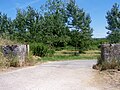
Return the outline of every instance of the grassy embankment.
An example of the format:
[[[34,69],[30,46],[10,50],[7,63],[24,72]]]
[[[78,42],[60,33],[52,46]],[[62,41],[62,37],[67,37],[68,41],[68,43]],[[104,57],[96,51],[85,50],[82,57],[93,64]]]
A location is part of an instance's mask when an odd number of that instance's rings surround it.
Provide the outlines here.
[[[72,60],[85,59],[98,59],[96,58],[100,55],[100,51],[98,50],[92,50],[86,51],[82,54],[80,54],[74,55],[75,51],[65,50],[61,50],[63,51],[56,51],[54,55],[54,56],[49,57],[51,56],[47,57],[43,57],[42,56],[41,61],[45,62],[46,61],[55,61],[68,60]]]

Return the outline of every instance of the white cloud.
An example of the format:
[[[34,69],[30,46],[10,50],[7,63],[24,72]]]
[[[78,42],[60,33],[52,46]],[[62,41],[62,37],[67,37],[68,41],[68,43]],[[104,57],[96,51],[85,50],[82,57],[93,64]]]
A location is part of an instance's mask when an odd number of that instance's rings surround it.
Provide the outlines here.
[[[24,8],[28,6],[28,5],[32,5],[39,2],[41,0],[33,0],[24,4],[18,3],[17,1],[16,6],[16,8]]]

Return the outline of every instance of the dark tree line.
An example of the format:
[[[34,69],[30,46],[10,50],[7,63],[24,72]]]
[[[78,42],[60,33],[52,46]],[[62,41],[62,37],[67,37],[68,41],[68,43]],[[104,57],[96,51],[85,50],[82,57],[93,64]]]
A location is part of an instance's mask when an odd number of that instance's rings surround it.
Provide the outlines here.
[[[93,38],[92,40],[92,34],[93,30],[90,26],[91,20],[90,15],[86,13],[83,9],[81,9],[76,5],[75,0],[69,0],[68,4],[63,1],[65,0],[48,0],[44,5],[40,6],[40,9],[38,10],[35,9],[30,6],[29,6],[25,9],[17,9],[17,13],[15,19],[13,20],[6,15],[8,14],[4,14],[0,12],[0,36],[4,38],[6,37],[11,39],[12,40],[16,40],[20,42],[35,43],[43,43],[51,47],[59,47],[72,46],[76,48],[74,49],[79,49],[80,52],[89,48],[93,44],[94,40]],[[108,11],[106,17],[108,25],[106,28],[109,30],[107,38],[108,39],[110,43],[119,43],[120,41],[120,13],[119,6],[116,2],[111,9],[112,10]]]
[[[21,42],[36,43],[43,43],[52,47],[64,47],[68,45],[70,45],[76,47],[76,49],[84,50],[88,48],[90,44],[92,37],[91,39],[93,29],[90,27],[91,19],[89,14],[85,14],[87,13],[82,9],[79,8],[76,4],[74,0],[70,0],[69,3],[65,3],[64,1],[60,0],[48,0],[45,4],[41,6],[39,10],[37,10],[29,6],[25,9],[17,9],[16,19],[12,20],[6,16],[8,15],[0,13],[0,35],[3,37],[7,36],[8,37],[12,40],[17,40]]]

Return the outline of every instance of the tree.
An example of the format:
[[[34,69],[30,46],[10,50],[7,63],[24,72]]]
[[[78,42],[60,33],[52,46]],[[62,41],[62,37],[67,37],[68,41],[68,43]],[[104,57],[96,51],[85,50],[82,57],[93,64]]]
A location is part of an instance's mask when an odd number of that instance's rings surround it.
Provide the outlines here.
[[[41,42],[50,46],[57,47],[64,47],[69,44],[70,44],[76,47],[76,49],[79,48],[79,50],[83,50],[87,49],[90,44],[90,42],[92,34],[92,28],[90,27],[91,19],[89,15],[90,14],[86,14],[83,9],[79,9],[77,5],[75,4],[75,0],[70,0],[70,2],[66,4],[66,3],[63,2],[63,0],[48,0],[43,7],[44,8],[40,8],[40,11],[39,11],[35,9],[30,6],[27,7],[27,9],[17,9],[16,19],[12,20],[8,18],[7,19],[7,15],[1,15],[0,13],[0,33],[6,33],[6,32],[10,35],[11,33],[12,37],[12,38],[16,39],[22,42],[24,42],[26,41],[31,43],[36,42]]]
[[[28,6],[27,8],[26,15],[27,13],[26,18],[26,23],[27,31],[29,35],[28,38],[29,36],[29,41],[32,42],[39,42],[39,38],[41,37],[39,34],[40,31],[39,24],[41,16],[39,12],[31,7],[32,6]]]
[[[91,39],[93,29],[90,27],[91,19],[89,15],[90,14],[86,14],[83,9],[79,9],[77,5],[76,5],[74,0],[70,0],[70,1],[67,6],[68,23],[68,26],[73,30],[72,33],[76,33],[76,36],[73,36],[77,38],[70,37],[73,38],[72,41],[73,42],[75,42],[72,44],[76,44],[73,46],[79,47],[79,51],[82,52],[84,50],[88,49],[90,44],[90,42],[92,38]]]
[[[9,19],[7,16],[7,14],[2,14],[0,11],[0,33],[1,37],[6,38],[6,37],[9,38],[13,36],[14,30],[13,31],[14,27],[13,22],[10,17]]]
[[[48,0],[46,4],[44,6],[44,16],[42,22],[41,21],[42,25],[41,23],[42,31],[44,36],[43,40],[45,44],[46,43],[52,46],[58,47],[62,47],[66,46],[69,40],[69,36],[66,34],[70,31],[69,30],[66,26],[65,24],[66,20],[65,10],[64,10],[65,8],[63,2],[60,0]]]
[[[13,22],[14,22],[15,29],[15,33],[14,37],[19,40],[25,42],[25,41],[27,37],[26,36],[26,11],[25,10],[17,9],[17,13],[16,17]]]
[[[40,35],[39,34],[40,30],[39,26],[40,18],[41,17],[38,11],[34,10],[30,5],[29,7],[28,5],[27,10],[23,10],[19,9],[17,11],[17,15],[15,21],[14,19],[15,31],[16,31],[15,36],[16,38],[24,42],[26,41],[29,42],[39,42]]]
[[[4,14],[0,13],[0,35],[6,34],[4,33],[6,32],[7,20],[8,18],[6,14]]]
[[[108,37],[107,37],[110,43],[119,43],[120,41],[120,14],[119,5],[116,3],[115,3],[110,11],[107,12],[107,16],[106,17],[108,25],[106,28],[109,30],[107,34],[108,34]]]

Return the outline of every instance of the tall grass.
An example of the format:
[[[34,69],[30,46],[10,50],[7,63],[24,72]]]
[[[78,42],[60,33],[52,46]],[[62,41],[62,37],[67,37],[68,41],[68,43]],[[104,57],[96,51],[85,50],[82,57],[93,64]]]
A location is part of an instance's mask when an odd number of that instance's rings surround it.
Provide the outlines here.
[[[37,63],[37,59],[39,58],[34,58],[32,52],[31,53],[30,51],[28,56],[26,56],[25,60],[25,64],[28,66],[36,65],[34,64]]]
[[[8,62],[8,59],[4,57],[4,56],[0,51],[0,68],[6,68],[10,66],[10,62]]]

